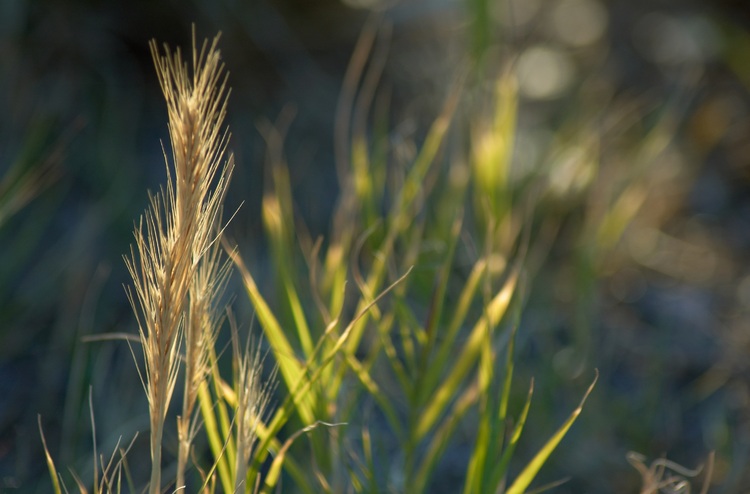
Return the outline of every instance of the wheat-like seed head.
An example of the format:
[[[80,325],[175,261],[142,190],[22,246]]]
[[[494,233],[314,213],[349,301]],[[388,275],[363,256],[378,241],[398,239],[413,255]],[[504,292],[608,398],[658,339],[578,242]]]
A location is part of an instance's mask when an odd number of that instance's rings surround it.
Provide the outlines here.
[[[218,241],[223,202],[234,165],[232,155],[224,162],[229,133],[221,128],[225,117],[228,92],[217,45],[218,35],[209,47],[207,41],[197,51],[194,32],[191,75],[179,49],[170,55],[170,48],[165,45],[165,55],[161,56],[155,42],[150,45],[160,84],[167,104],[173,173],[166,152],[167,182],[161,193],[151,197],[151,204],[135,230],[135,248],[125,260],[135,285],[127,292],[137,317],[145,363],[145,376],[142,380],[148,398],[151,421],[152,474],[151,492],[158,492],[160,485],[161,440],[163,425],[176,382],[180,362],[179,349],[184,336],[186,379],[183,414],[177,425],[180,442],[178,482],[181,486],[191,440],[188,428],[200,383],[208,373],[208,349],[213,346],[218,325],[217,304],[225,287],[229,269],[227,262],[222,260]]]
[[[163,421],[166,414],[166,407],[175,385],[179,363],[178,355],[183,319],[182,307],[190,284],[189,259],[184,250],[180,251],[179,239],[169,214],[169,204],[173,199],[172,189],[168,183],[167,192],[152,197],[150,209],[146,211],[135,231],[135,249],[131,248],[131,256],[126,259],[126,265],[133,279],[133,289],[128,288],[128,296],[136,314],[145,362],[145,374],[144,385],[149,403],[152,427],[156,426],[158,421]]]

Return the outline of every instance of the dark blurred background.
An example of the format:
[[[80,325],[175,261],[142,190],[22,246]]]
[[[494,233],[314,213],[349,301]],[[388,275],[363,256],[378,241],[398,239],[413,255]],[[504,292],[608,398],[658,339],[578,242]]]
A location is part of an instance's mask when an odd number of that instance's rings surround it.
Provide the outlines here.
[[[518,181],[547,172],[556,211],[565,211],[548,257],[542,260],[526,307],[518,356],[521,380],[536,375],[537,388],[524,455],[530,455],[576,405],[583,381],[598,367],[602,377],[581,418],[542,473],[542,481],[571,477],[557,492],[637,492],[641,475],[624,458],[633,449],[652,459],[663,455],[692,468],[717,451],[713,492],[744,492],[750,478],[744,468],[750,458],[750,117],[750,11],[744,1],[496,0],[483,11],[472,0],[305,0],[117,2],[1,0],[0,5],[0,329],[0,492],[49,492],[37,422],[38,413],[58,468],[91,476],[89,398],[91,393],[100,451],[111,451],[117,440],[148,429],[147,410],[130,352],[123,341],[81,342],[84,335],[136,331],[122,286],[128,280],[122,257],[131,242],[133,223],[147,205],[147,190],[157,190],[165,175],[160,140],[166,140],[166,113],[147,46],[150,39],[189,49],[193,22],[200,41],[222,31],[220,46],[232,89],[228,120],[238,166],[227,203],[231,211],[243,204],[229,229],[262,279],[266,263],[260,216],[265,145],[258,128],[286,111],[295,114],[285,141],[298,211],[312,233],[326,233],[337,190],[333,151],[333,125],[336,103],[351,52],[364,23],[374,14],[391,29],[389,56],[381,86],[389,88],[394,138],[419,136],[439,110],[451,84],[477,53],[497,68],[513,59],[522,97],[513,177]],[[601,126],[609,128],[600,150],[608,165],[593,179],[567,153],[553,152],[571,131]],[[613,240],[593,228],[590,218],[620,209],[609,197],[622,197],[622,189],[634,191],[623,201],[627,225]],[[467,460],[456,452],[457,465]]]

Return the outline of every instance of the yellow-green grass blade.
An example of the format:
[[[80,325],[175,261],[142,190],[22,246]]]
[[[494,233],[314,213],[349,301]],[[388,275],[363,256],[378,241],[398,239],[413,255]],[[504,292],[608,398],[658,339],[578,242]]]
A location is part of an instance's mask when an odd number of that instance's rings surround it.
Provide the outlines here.
[[[312,371],[309,378],[301,380],[294,386],[269,424],[269,437],[275,437],[298,403],[299,396],[306,396],[312,387],[317,383],[326,367],[339,356],[354,327],[366,314],[383,297],[406,279],[412,270],[409,270],[392,284],[384,290],[360,312],[356,316],[339,336],[326,355],[311,369],[312,363],[310,359],[302,372]],[[323,347],[322,342],[329,338],[338,324],[338,320],[334,320],[329,326],[321,337],[312,358],[317,358],[317,352]],[[258,447],[259,452],[252,467],[257,469],[265,458],[268,446],[268,440],[263,440]]]
[[[360,204],[366,205],[366,209],[371,209],[371,204],[373,197],[373,186],[370,175],[370,168],[367,139],[363,136],[354,136],[352,140],[352,175],[353,187]]]
[[[505,476],[510,461],[515,451],[515,449],[527,419],[533,394],[534,382],[532,379],[524,406],[511,433],[510,437],[497,465],[493,465],[491,469],[492,474],[487,488],[492,492],[496,491]]]
[[[597,230],[595,242],[600,249],[612,249],[620,239],[623,233],[644,203],[648,195],[648,189],[645,183],[636,183],[631,185],[620,195],[601,221]]]
[[[372,493],[376,493],[379,491],[377,481],[375,477],[376,468],[375,467],[374,457],[372,449],[372,442],[369,430],[367,427],[363,427],[362,432],[362,446],[364,454],[366,466],[364,470],[364,474],[369,484],[368,492]]]
[[[511,332],[508,343],[504,378],[497,411],[497,416],[494,421],[495,429],[498,435],[491,445],[492,449],[488,456],[490,463],[503,455],[505,446],[503,431],[498,431],[497,427],[505,429],[509,399],[512,386],[514,367],[514,352],[515,340],[520,319],[521,305],[520,301],[516,306],[514,312],[514,321],[511,327]],[[503,476],[504,469],[500,470],[496,465],[488,464],[485,469],[484,476],[484,484],[486,489],[495,490]],[[530,393],[522,413],[522,419],[518,422],[522,425],[525,420],[531,398]],[[515,444],[507,446],[510,450],[515,449]],[[507,451],[509,460],[512,453]],[[516,442],[519,437],[515,437]],[[520,435],[520,428],[518,434]]]
[[[466,413],[477,401],[479,397],[478,386],[475,384],[464,391],[455,402],[451,411],[432,435],[424,457],[421,462],[410,488],[406,490],[409,492],[420,493],[425,490],[429,477],[434,469],[437,462],[445,450],[454,431],[461,419]]]
[[[392,251],[396,235],[395,229],[390,229],[387,233],[382,245],[376,255],[370,270],[367,282],[360,286],[362,293],[357,306],[356,313],[361,315],[351,327],[351,333],[343,350],[351,355],[355,354],[358,348],[366,326],[371,317],[370,310],[365,310],[366,307],[372,307],[375,312],[379,312],[377,307],[373,307],[372,301],[372,294],[377,293],[383,282],[386,270],[386,260]],[[337,374],[331,379],[329,388],[333,394],[337,394],[345,377],[346,368],[341,366]]]
[[[312,352],[313,346],[309,328],[292,278],[291,271],[293,265],[292,244],[293,234],[289,229],[294,226],[294,218],[292,210],[291,188],[288,169],[284,163],[283,159],[280,155],[272,165],[273,185],[273,192],[265,195],[263,201],[263,220],[272,243],[274,257],[276,264],[276,270],[280,277],[295,324],[295,328],[303,351],[308,355]],[[281,154],[280,149],[277,154]]]
[[[315,494],[307,485],[307,478],[299,465],[291,458],[284,459],[284,467],[303,491],[309,494]],[[258,438],[262,440],[267,439],[270,451],[277,452],[283,447],[281,443],[276,437],[269,437],[269,429],[263,421],[258,421],[256,425],[256,434]],[[238,405],[236,392],[224,382],[221,387],[223,391],[223,397],[229,407],[235,410]],[[254,485],[254,480],[258,472],[248,470],[247,486]]]
[[[519,323],[521,303],[519,303],[515,311],[514,321],[511,328],[511,332],[508,344],[506,356],[506,362],[503,386],[501,391],[499,408],[498,413],[498,418],[500,422],[504,422],[507,416],[507,412],[511,389],[514,369],[514,354],[515,340]]]
[[[299,385],[304,376],[303,368],[296,358],[293,350],[281,326],[265,300],[258,289],[254,279],[239,255],[235,252],[230,251],[233,259],[242,277],[244,285],[253,305],[266,337],[273,350],[279,369],[288,389],[292,390]],[[303,423],[311,423],[315,420],[313,412],[314,406],[314,396],[305,391],[304,395],[297,396],[295,400],[297,410]]]
[[[351,156],[348,146],[350,138],[351,123],[356,94],[379,30],[380,20],[378,16],[371,16],[362,28],[347,68],[338,100],[335,117],[334,132],[335,140],[334,144],[338,177],[342,188],[346,189]]]
[[[218,361],[215,348],[211,348],[209,355],[211,363],[211,371],[214,393],[217,398],[213,409],[217,415],[220,435],[223,441],[223,454],[227,461],[231,479],[235,478],[235,461],[237,452],[234,437],[233,422],[230,417],[226,402],[224,398],[226,394],[226,389],[230,388],[221,377],[219,372]]]
[[[335,426],[317,420],[316,422],[297,431],[288,439],[284,443],[281,448],[277,451],[276,455],[265,477],[262,490],[261,491],[262,494],[270,494],[271,490],[276,486],[280,478],[283,464],[285,461],[286,454],[293,443],[301,434],[308,432],[316,428],[321,425]]]
[[[268,432],[267,437],[261,437],[261,441],[254,459],[254,464],[250,467],[258,471],[267,454],[270,442],[282,428],[292,414],[297,405],[298,396],[308,393],[313,387],[323,374],[325,364],[318,362],[318,355],[327,345],[325,344],[327,339],[333,337],[334,332],[338,326],[338,318],[330,322],[323,335],[319,339],[312,356],[308,358],[305,367],[300,371],[309,376],[309,378],[298,382],[291,390],[280,407],[279,407],[268,425]]]
[[[79,490],[79,494],[89,494],[85,484],[80,478],[73,470],[69,468],[69,472],[73,478],[75,483]],[[67,488],[63,482],[63,488],[66,494],[68,494]],[[93,494],[98,494],[97,492]]]
[[[346,262],[342,262],[337,267],[332,278],[333,278],[329,308],[329,312],[332,314],[336,314],[341,312],[343,308],[346,290],[345,289],[347,274]],[[336,250],[340,247],[336,246]]]
[[[485,478],[487,460],[489,453],[491,442],[496,439],[496,409],[490,388],[493,378],[494,357],[492,347],[492,334],[495,329],[488,313],[484,316],[487,322],[484,332],[484,341],[481,348],[478,375],[480,417],[475,446],[469,463],[464,490],[465,494],[476,492],[484,492],[482,484]],[[489,272],[485,277],[488,289],[489,287]]]
[[[407,396],[411,395],[414,384],[410,378],[400,359],[392,338],[391,331],[395,317],[394,311],[389,311],[382,319],[378,329],[383,350],[392,370],[402,389]]]
[[[41,419],[41,415],[38,415],[38,424],[40,435],[44,450],[48,469],[52,483],[53,487],[53,492],[56,494],[62,494],[61,487],[58,479],[57,472],[54,462],[50,454],[47,446],[45,437],[43,432]]]
[[[331,297],[330,314],[338,314],[343,307],[346,277],[346,263],[345,256],[351,251],[357,215],[361,208],[357,201],[356,189],[350,186],[351,173],[350,166],[352,164],[354,152],[349,148],[351,123],[356,92],[378,32],[378,22],[374,17],[369,19],[362,30],[349,63],[337,104],[335,119],[334,142],[338,178],[342,189],[341,203],[335,212],[331,244],[327,252],[322,287]]]
[[[497,80],[494,97],[495,109],[491,125],[473,129],[472,142],[472,157],[474,185],[478,192],[476,196],[479,201],[478,212],[488,208],[489,217],[483,217],[498,222],[508,209],[508,178],[513,150],[516,128],[517,106],[517,85],[511,71],[507,71]]]
[[[312,350],[312,342],[308,325],[293,281],[290,272],[290,265],[292,262],[292,256],[289,250],[280,239],[271,237],[271,248],[274,253],[273,257],[275,266],[275,271],[280,281],[281,288],[293,320],[298,339],[303,351],[308,355]],[[270,208],[268,201],[264,201],[264,212]]]
[[[459,80],[449,95],[441,113],[432,124],[418,155],[406,178],[398,197],[394,204],[390,214],[390,221],[399,231],[408,225],[407,217],[413,213],[411,209],[414,201],[422,189],[424,180],[440,149],[447,133],[460,97],[463,81]]]
[[[352,116],[352,140],[351,159],[354,187],[366,218],[374,220],[377,214],[376,193],[376,188],[382,190],[383,179],[386,168],[384,161],[376,162],[379,166],[373,169],[370,162],[367,126],[368,112],[372,105],[381,75],[388,58],[389,32],[378,37],[378,42],[370,59],[359,90]],[[383,129],[380,136],[388,131]],[[385,31],[390,31],[386,27]]]
[[[427,367],[427,363],[437,340],[437,327],[443,316],[443,311],[448,283],[458,240],[463,224],[463,211],[459,208],[457,211],[448,236],[448,246],[444,260],[436,276],[435,287],[431,300],[427,319],[424,325],[424,328],[427,339],[421,353],[420,364],[418,368],[422,373]]]
[[[395,300],[393,309],[396,314],[397,323],[399,338],[404,359],[408,373],[412,376],[416,375],[417,361],[417,356],[416,354],[420,338],[417,333],[423,332],[418,322],[416,317],[406,302],[402,300]]]
[[[578,407],[573,411],[569,417],[540,450],[531,461],[523,470],[506,492],[506,494],[523,494],[535,477],[538,472],[561,441],[580,414],[587,398],[592,391],[598,379],[598,370],[594,379],[584,395]]]
[[[477,322],[448,375],[426,406],[422,414],[413,439],[420,441],[438,419],[451,399],[455,396],[464,378],[476,363],[486,337],[486,331],[491,327],[496,326],[504,315],[514,293],[518,276],[518,270],[514,269],[509,275],[504,285],[486,309],[486,314]],[[433,372],[440,372],[442,369],[432,367]]]
[[[452,353],[455,351],[457,335],[468,313],[487,265],[486,260],[481,259],[475,263],[453,310],[453,316],[445,332],[440,335],[443,340],[437,351],[437,355],[430,365],[428,370],[424,374],[424,382],[415,388],[419,394],[416,401],[419,405],[423,404],[428,397],[432,395]]]
[[[386,260],[391,256],[396,238],[403,231],[412,226],[413,215],[412,206],[420,191],[426,174],[440,149],[459,99],[461,82],[453,90],[447,101],[441,114],[433,123],[412,168],[409,173],[397,200],[395,201],[387,222],[388,226],[386,236],[374,261],[367,282],[368,293],[377,293],[385,275]],[[346,347],[347,353],[354,354],[361,340],[368,319],[363,317],[353,330]],[[360,308],[368,302],[363,299]],[[341,374],[336,384],[340,386]]]
[[[305,493],[312,494],[314,493],[307,487],[306,482],[307,478],[300,467],[292,458],[287,458],[284,462],[284,467],[303,490]],[[266,440],[270,451],[277,452],[281,449],[282,445],[276,437],[270,435],[269,429],[261,420],[256,425],[256,434],[259,439]],[[225,382],[222,386],[223,392],[223,397],[229,407],[235,409],[237,406],[237,399],[235,391],[230,388]],[[253,485],[257,472],[249,469],[247,477],[247,485]],[[221,445],[219,440],[219,451],[221,451]],[[214,448],[213,441],[210,447]],[[215,417],[211,419],[215,423]]]
[[[400,438],[402,433],[400,422],[393,406],[387,397],[383,393],[378,385],[368,371],[356,357],[352,355],[345,354],[345,359],[347,364],[358,378],[369,394],[373,397],[380,407],[394,432]]]
[[[231,461],[224,452],[224,443],[225,439],[220,432],[218,422],[214,408],[215,404],[211,396],[207,383],[203,381],[199,388],[198,394],[199,404],[203,421],[203,428],[207,436],[209,444],[215,463],[215,467],[218,472],[219,479],[225,492],[232,492],[233,487],[230,463]]]
[[[478,493],[487,492],[482,490],[483,470],[486,466],[489,446],[491,438],[491,425],[487,418],[488,414],[486,412],[482,414],[477,431],[476,443],[469,462],[463,490],[464,494]]]
[[[490,35],[494,29],[493,16],[491,12],[489,0],[468,0],[467,7],[470,15],[471,25],[469,32],[471,36],[471,48],[472,62],[481,75],[483,74],[486,60],[484,55],[491,45],[491,40]]]

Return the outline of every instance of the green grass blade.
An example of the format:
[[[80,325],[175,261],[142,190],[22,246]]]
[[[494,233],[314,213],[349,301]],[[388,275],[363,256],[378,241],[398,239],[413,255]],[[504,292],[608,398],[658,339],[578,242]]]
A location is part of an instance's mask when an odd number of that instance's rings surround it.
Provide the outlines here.
[[[523,470],[506,492],[506,494],[523,494],[534,478],[551,454],[561,441],[577,418],[580,414],[587,398],[592,391],[598,379],[598,370],[594,379],[584,395],[578,407],[573,411],[569,417],[540,450],[531,461]]]
[[[461,79],[452,90],[448,97],[441,113],[435,120],[430,128],[423,144],[407,177],[398,198],[394,203],[391,213],[392,222],[400,229],[407,226],[408,217],[411,212],[413,203],[422,189],[425,178],[441,147],[460,98],[463,81]]]
[[[494,361],[491,334],[494,329],[488,313],[485,318],[487,322],[484,333],[484,341],[480,353],[478,380],[480,399],[480,418],[476,442],[468,468],[464,490],[464,494],[485,492],[482,484],[485,478],[487,462],[491,443],[495,438],[497,426],[495,426],[496,416],[494,402],[490,389],[493,378],[493,367]]]
[[[451,370],[426,407],[415,432],[415,439],[420,441],[435,423],[453,396],[455,396],[464,378],[475,364],[485,341],[485,335],[489,325],[496,326],[505,313],[513,295],[518,277],[518,271],[514,270],[509,276],[504,285],[490,303],[486,310],[486,314],[476,324]],[[436,373],[442,369],[433,369]]]
[[[517,84],[511,71],[506,71],[496,82],[494,101],[494,112],[491,123],[472,128],[472,162],[477,212],[480,219],[493,220],[497,224],[510,208],[510,199],[508,187],[508,178],[512,159],[516,130],[517,107],[518,103]]]
[[[516,424],[511,434],[507,444],[497,465],[493,467],[491,476],[488,484],[490,491],[495,492],[502,481],[507,471],[511,459],[515,451],[516,446],[523,430],[528,414],[533,395],[534,383],[532,379],[524,406],[519,416]]]
[[[317,383],[326,367],[335,359],[340,356],[341,351],[351,334],[354,327],[368,312],[383,297],[406,279],[412,270],[409,270],[383,291],[361,311],[357,315],[337,338],[334,344],[323,358],[311,369],[313,358],[317,359],[317,353],[323,347],[323,343],[329,338],[338,324],[338,320],[332,322],[321,337],[313,355],[303,370],[303,372],[311,371],[309,378],[300,381],[292,389],[268,426],[269,437],[275,437],[291,414],[293,409],[298,405],[297,401],[300,396],[306,396],[315,383]],[[266,456],[270,439],[260,441],[258,448],[258,453],[251,468],[258,470]]]
[[[417,399],[418,404],[424,403],[428,397],[432,395],[441,376],[442,371],[447,367],[447,363],[456,348],[456,339],[470,308],[488,264],[486,260],[481,259],[475,263],[453,310],[453,316],[446,330],[440,337],[444,339],[439,347],[435,358],[424,376],[424,381],[418,389],[419,395]]]
[[[420,151],[392,208],[387,222],[388,228],[385,238],[373,263],[367,281],[367,288],[370,294],[377,293],[382,285],[386,266],[386,261],[391,255],[396,238],[402,232],[413,225],[413,215],[412,206],[422,188],[426,174],[434,161],[445,137],[454,112],[458,103],[462,84],[460,81],[450,94],[441,114],[433,123],[427,135]],[[355,352],[361,340],[368,318],[364,317],[354,328],[347,344],[346,351],[351,354]],[[358,312],[368,302],[364,299],[358,308]],[[343,376],[338,375],[337,388]]]
[[[383,350],[394,373],[402,389],[407,396],[411,395],[414,385],[407,372],[399,356],[394,344],[390,329],[392,328],[395,315],[393,310],[384,315],[379,326],[379,333]]]
[[[347,365],[350,367],[367,391],[376,401],[385,415],[388,422],[395,434],[400,438],[402,434],[402,428],[394,407],[388,399],[382,392],[379,387],[366,368],[360,362],[356,357],[352,355],[344,354]]]
[[[284,162],[281,149],[281,137],[278,131],[271,131],[271,136],[276,157],[272,165],[273,185],[273,193],[268,193],[263,197],[262,212],[263,219],[272,244],[272,251],[276,266],[276,270],[280,278],[295,325],[296,331],[302,348],[306,355],[311,355],[313,348],[312,338],[299,297],[292,278],[291,271],[293,269],[292,240],[294,236],[290,229],[294,224],[294,218],[292,210],[292,195],[288,169]]]
[[[305,379],[302,367],[296,358],[293,350],[281,326],[258,289],[254,279],[239,255],[235,251],[229,250],[230,254],[242,277],[244,285],[254,307],[258,318],[264,331],[265,336],[272,348],[282,376],[288,389],[291,390],[298,386],[301,379]],[[307,393],[298,397],[297,410],[303,423],[311,423],[315,420],[313,411],[314,405],[312,394]]]
[[[514,370],[514,354],[515,340],[520,319],[521,304],[519,303],[514,313],[514,321],[512,325],[506,356],[506,362],[503,386],[501,391],[498,418],[500,422],[504,422],[507,416],[507,412],[511,389]]]
[[[448,238],[448,246],[444,261],[441,266],[436,278],[436,286],[432,296],[431,305],[426,322],[424,326],[427,337],[427,342],[421,356],[421,360],[420,369],[426,369],[427,365],[427,360],[431,354],[437,339],[437,326],[442,317],[448,283],[458,241],[463,223],[463,212],[459,210],[456,214]]]
[[[280,478],[283,464],[285,459],[285,455],[292,444],[301,434],[308,432],[316,428],[320,425],[326,425],[333,426],[333,425],[318,421],[294,433],[290,438],[286,440],[281,449],[277,451],[276,455],[265,477],[261,494],[270,494],[272,489],[276,486]]]
[[[226,388],[231,389],[220,376],[217,357],[213,347],[209,354],[211,365],[211,372],[214,391],[217,400],[213,408],[218,420],[220,438],[222,438],[223,444],[223,457],[227,460],[232,485],[235,474],[236,456],[237,452],[233,426],[233,422],[230,418],[226,397],[227,393]]]
[[[464,487],[464,494],[479,493],[484,492],[481,485],[483,477],[483,470],[485,466],[491,439],[491,425],[488,419],[487,411],[483,412],[479,422],[475,446],[471,456],[467,470]]]
[[[232,492],[233,486],[229,463],[229,459],[224,453],[224,439],[220,431],[214,408],[214,403],[209,390],[207,383],[203,382],[199,388],[199,404],[203,421],[203,428],[207,436],[209,444],[215,463],[216,470],[218,471],[219,479],[225,492]]]
[[[422,493],[425,490],[429,477],[434,469],[437,462],[445,450],[454,431],[461,419],[471,407],[475,404],[479,397],[478,388],[476,385],[466,389],[456,401],[450,413],[438,427],[433,435],[432,435],[424,457],[420,465],[417,470],[417,473],[411,486],[406,492]]]

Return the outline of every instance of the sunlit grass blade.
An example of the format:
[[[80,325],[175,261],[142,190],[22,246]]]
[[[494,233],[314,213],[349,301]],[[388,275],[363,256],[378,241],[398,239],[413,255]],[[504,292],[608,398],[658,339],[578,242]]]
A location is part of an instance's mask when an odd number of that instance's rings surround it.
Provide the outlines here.
[[[484,492],[483,483],[491,443],[499,441],[502,433],[498,434],[497,420],[495,403],[497,402],[491,390],[493,379],[494,357],[492,347],[492,334],[494,327],[487,313],[482,346],[480,352],[477,377],[480,397],[479,402],[480,415],[475,444],[468,467],[465,484],[464,493],[468,494],[474,492]],[[489,278],[487,277],[487,287],[489,287]]]
[[[399,356],[394,343],[391,330],[395,316],[393,310],[385,315],[378,326],[378,330],[383,350],[392,370],[402,389],[407,396],[411,395],[414,388],[414,383],[410,378]]]
[[[421,415],[419,423],[416,429],[414,439],[418,441],[429,431],[444,411],[447,404],[455,396],[463,380],[475,364],[483,345],[488,327],[497,325],[505,312],[515,291],[516,283],[518,279],[518,270],[514,269],[509,275],[504,285],[486,309],[486,314],[475,325],[468,339],[463,346],[459,355],[454,361],[446,378],[428,403]]]
[[[257,449],[257,454],[251,469],[258,471],[267,454],[267,449],[271,438],[277,434],[299,404],[300,397],[307,395],[313,386],[317,384],[323,372],[340,354],[355,325],[387,294],[406,279],[412,270],[409,270],[384,290],[358,313],[336,339],[335,343],[318,362],[318,353],[323,349],[325,340],[331,336],[338,325],[338,319],[331,322],[316,346],[315,350],[302,371],[309,374],[307,378],[300,380],[291,390],[268,425],[268,438],[260,442]]]
[[[517,84],[511,71],[505,71],[497,80],[494,93],[494,113],[487,120],[472,128],[472,164],[475,193],[475,209],[482,225],[491,218],[497,225],[509,210],[510,202],[508,180],[516,135],[517,107],[518,103]]]
[[[379,203],[383,193],[387,167],[385,166],[386,153],[372,153],[374,159],[370,159],[370,144],[368,140],[367,123],[369,110],[372,106],[376,91],[387,60],[390,35],[390,26],[383,26],[375,50],[371,57],[358,94],[352,118],[351,159],[351,174],[352,186],[362,209],[364,224],[368,225],[379,220]],[[374,135],[382,141],[388,130],[380,128],[373,131]]]
[[[648,185],[641,183],[637,183],[629,186],[617,199],[601,220],[597,230],[595,243],[598,249],[610,249],[619,241],[624,231],[631,222],[647,198],[648,192]]]
[[[594,379],[584,395],[578,407],[573,411],[569,417],[526,466],[505,493],[508,494],[523,494],[531,483],[541,468],[558,445],[567,433],[580,414],[587,399],[594,387],[598,379],[598,370]]]
[[[295,325],[295,329],[301,346],[306,355],[311,355],[313,348],[313,343],[306,317],[299,298],[298,291],[294,284],[292,273],[294,268],[293,243],[295,223],[289,171],[284,158],[283,147],[283,140],[291,119],[287,112],[279,118],[283,121],[277,127],[269,125],[265,127],[264,134],[268,149],[267,165],[271,172],[272,182],[272,189],[264,195],[262,206],[262,217],[272,245],[272,252],[275,265]]]
[[[41,439],[43,447],[45,453],[46,461],[48,469],[52,483],[54,494],[62,494],[57,472],[54,462],[49,452],[44,434],[42,428],[41,415],[38,415],[38,425]]]
[[[346,363],[350,367],[367,391],[376,401],[385,415],[388,422],[395,433],[399,436],[402,434],[402,428],[395,409],[385,394],[380,389],[377,383],[371,376],[369,372],[355,356],[345,354]]]
[[[428,133],[417,157],[390,211],[387,222],[387,232],[383,241],[370,269],[366,285],[369,293],[377,293],[382,285],[385,274],[386,261],[391,255],[395,240],[399,234],[412,225],[413,216],[412,207],[414,202],[422,188],[426,175],[434,161],[443,142],[459,100],[462,84],[460,81],[453,89],[446,102],[442,112],[434,121]],[[353,330],[346,347],[347,353],[354,353],[361,340],[368,318],[364,317]],[[364,299],[360,304],[360,308],[368,302]],[[340,375],[336,387],[341,380]]]
[[[364,474],[368,483],[368,488],[367,492],[372,493],[376,493],[379,491],[376,477],[376,471],[372,446],[372,440],[369,428],[363,426],[362,433],[362,444],[365,460],[365,465]]]
[[[514,311],[514,319],[507,347],[505,373],[496,415],[493,423],[495,434],[489,446],[490,451],[487,457],[483,473],[485,489],[493,491],[497,489],[504,476],[527,416],[533,391],[533,379],[532,381],[527,399],[516,426],[510,437],[510,442],[506,446],[504,434],[507,422],[508,405],[513,380],[515,340],[519,322],[522,303],[518,303]],[[494,464],[500,457],[500,466]]]
[[[447,249],[441,266],[436,276],[435,287],[430,302],[430,306],[424,328],[427,337],[427,341],[422,350],[419,369],[426,369],[428,359],[432,353],[437,340],[437,329],[438,325],[442,319],[444,306],[446,301],[446,292],[450,278],[450,272],[453,265],[456,248],[463,223],[463,211],[459,209],[456,213],[448,237]]]
[[[514,320],[511,327],[511,333],[509,338],[506,356],[506,362],[503,385],[501,390],[498,414],[498,420],[502,422],[506,421],[508,407],[513,379],[514,369],[514,358],[515,342],[516,336],[520,322],[521,303],[518,303],[514,311]]]
[[[430,476],[434,470],[435,466],[449,444],[449,440],[460,421],[471,407],[475,404],[479,397],[478,386],[474,385],[464,391],[456,400],[451,411],[431,436],[430,441],[425,454],[417,470],[409,491],[418,493],[425,492],[426,486]]]
[[[532,399],[534,387],[534,382],[532,378],[527,397],[522,410],[517,419],[516,424],[513,429],[497,465],[493,465],[490,471],[491,475],[488,485],[490,490],[495,489],[501,484],[506,474],[511,458],[512,458],[526,422]]]
[[[231,484],[234,477],[230,471],[231,456],[227,452],[226,443],[222,443],[224,439],[223,434],[219,429],[215,408],[225,405],[218,402],[214,403],[206,385],[201,388],[201,406],[205,403],[208,410],[203,410],[204,426],[208,436],[210,446],[216,462],[213,468],[218,470],[222,485],[226,492],[233,492]],[[306,478],[302,468],[291,458],[287,457],[284,462],[284,467],[306,494],[314,494],[305,483]],[[257,425],[256,433],[261,440],[266,440],[270,451],[276,452],[280,450],[282,445],[275,436],[271,436],[266,425],[261,420]],[[238,403],[236,393],[223,379],[217,387],[222,390],[221,397],[228,407],[235,409]],[[248,472],[248,485],[251,485],[256,472]]]
[[[493,256],[489,262],[485,259],[481,259],[476,262],[462,290],[457,302],[452,307],[452,316],[445,330],[441,332],[442,341],[433,360],[429,364],[429,368],[424,374],[424,381],[417,389],[419,393],[417,403],[422,404],[433,393],[452,354],[455,350],[457,336],[465,321],[482,279],[489,265],[490,272],[498,271],[505,268],[505,260],[499,256]]]
[[[298,437],[304,433],[311,431],[321,425],[332,427],[344,424],[328,424],[317,420],[316,422],[297,431],[288,439],[284,443],[281,448],[277,451],[274,459],[265,477],[261,494],[270,494],[271,490],[276,486],[280,478],[287,451]]]
[[[244,285],[256,312],[266,338],[274,352],[280,372],[290,392],[298,386],[301,380],[305,379],[303,369],[296,357],[291,345],[288,340],[283,329],[260,292],[251,274],[238,254],[230,254],[242,277]],[[298,403],[297,410],[303,423],[314,423],[314,399],[312,394],[305,392],[304,395],[297,396]]]
[[[225,492],[232,492],[231,459],[224,454],[224,438],[220,430],[214,406],[221,406],[213,401],[207,383],[203,382],[199,388],[199,395],[198,399],[204,425],[203,428],[207,436],[209,444],[214,460],[214,467],[218,472],[219,479]]]

